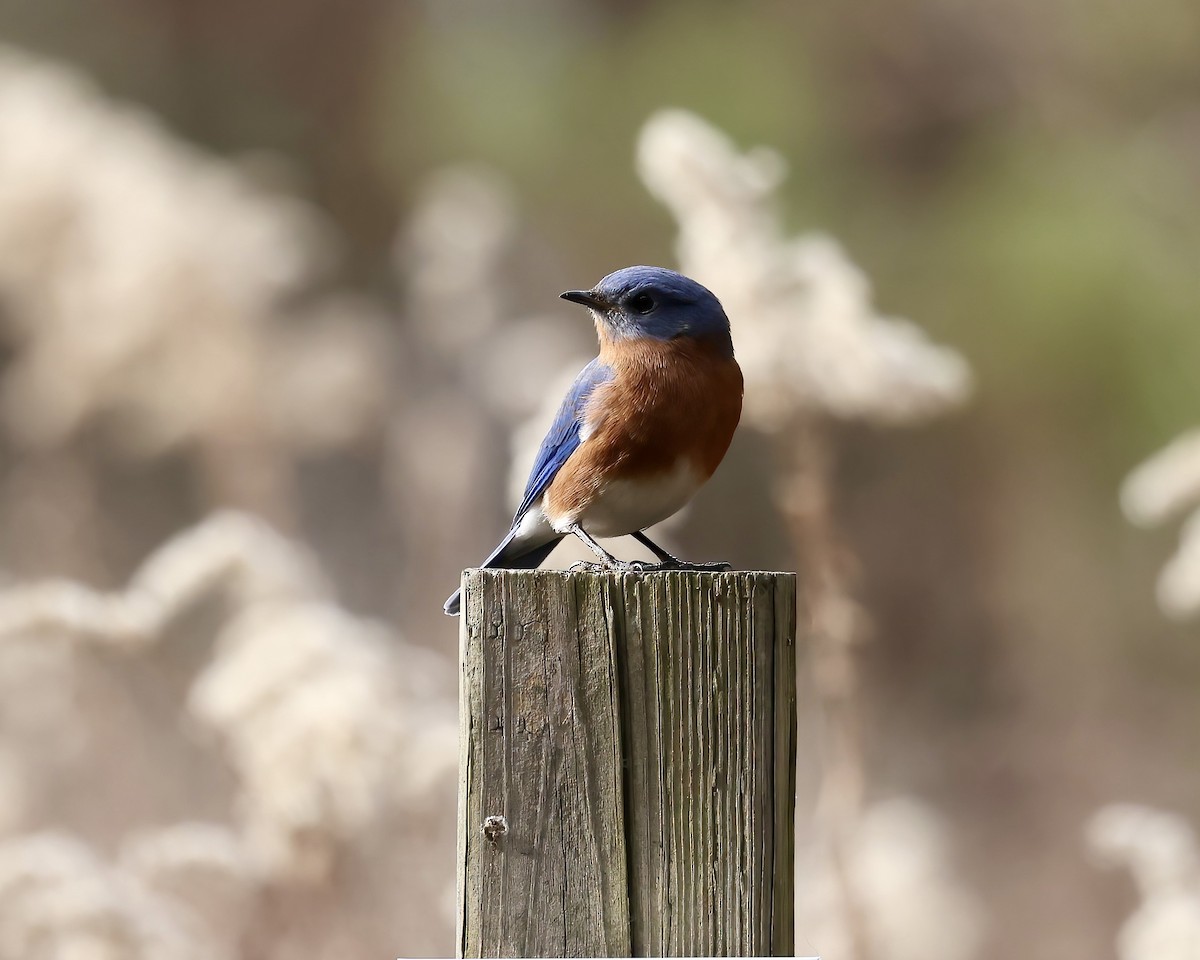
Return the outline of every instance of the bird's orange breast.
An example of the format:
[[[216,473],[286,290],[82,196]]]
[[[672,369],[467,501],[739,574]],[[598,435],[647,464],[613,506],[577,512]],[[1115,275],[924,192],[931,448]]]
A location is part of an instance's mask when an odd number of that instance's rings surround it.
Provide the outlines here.
[[[653,480],[678,470],[681,462],[690,462],[700,484],[709,478],[724,457],[740,418],[743,390],[742,374],[735,360],[713,343],[683,338],[667,341],[654,339],[618,340],[603,338],[600,359],[614,370],[612,379],[595,390],[585,407],[583,421],[585,440],[559,471],[547,490],[544,508],[549,516],[579,516],[612,481]]]

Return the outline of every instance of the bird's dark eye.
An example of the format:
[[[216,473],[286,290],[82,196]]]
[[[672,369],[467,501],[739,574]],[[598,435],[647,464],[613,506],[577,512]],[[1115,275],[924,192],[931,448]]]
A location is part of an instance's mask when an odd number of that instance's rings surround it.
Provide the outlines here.
[[[655,307],[655,301],[649,294],[641,293],[630,298],[628,302],[628,307],[635,312],[641,314],[649,313]]]

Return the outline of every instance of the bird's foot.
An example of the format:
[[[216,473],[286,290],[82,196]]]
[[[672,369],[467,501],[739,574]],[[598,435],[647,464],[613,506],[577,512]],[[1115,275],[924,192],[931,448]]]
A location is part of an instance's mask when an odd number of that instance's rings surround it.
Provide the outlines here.
[[[570,571],[575,572],[609,573],[613,572],[630,573],[641,573],[660,569],[660,565],[641,561],[627,561],[614,559],[614,562],[599,562],[579,561],[571,565]]]
[[[726,572],[732,570],[732,564],[724,562],[694,563],[673,559],[659,562],[614,560],[614,563],[600,562],[578,561],[569,568],[573,572],[582,571],[596,573],[612,572],[637,573],[676,571],[689,572]]]
[[[655,565],[654,569],[674,571],[701,572],[726,572],[733,569],[730,563],[721,561],[715,562],[689,562],[676,559],[664,561]]]

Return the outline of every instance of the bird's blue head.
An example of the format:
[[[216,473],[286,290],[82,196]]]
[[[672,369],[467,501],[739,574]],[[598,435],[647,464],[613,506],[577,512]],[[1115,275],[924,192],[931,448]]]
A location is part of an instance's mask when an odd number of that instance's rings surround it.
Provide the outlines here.
[[[704,286],[674,271],[652,266],[631,266],[609,274],[590,290],[563,292],[562,298],[588,306],[608,334],[617,339],[648,337],[663,340],[694,338],[712,342],[731,357],[733,352],[728,319],[718,299]]]

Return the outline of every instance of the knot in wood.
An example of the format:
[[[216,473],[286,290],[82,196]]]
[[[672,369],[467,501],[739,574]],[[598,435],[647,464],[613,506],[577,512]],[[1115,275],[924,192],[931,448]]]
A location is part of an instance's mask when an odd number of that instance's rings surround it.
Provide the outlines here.
[[[484,820],[482,828],[484,835],[488,842],[495,843],[502,839],[508,833],[508,824],[505,817],[498,815],[493,815],[488,817]]]

